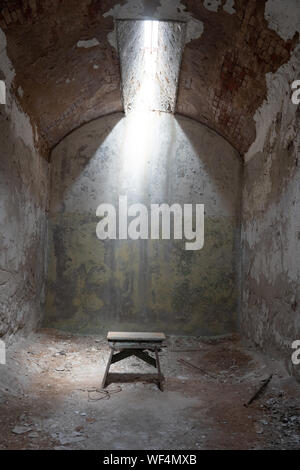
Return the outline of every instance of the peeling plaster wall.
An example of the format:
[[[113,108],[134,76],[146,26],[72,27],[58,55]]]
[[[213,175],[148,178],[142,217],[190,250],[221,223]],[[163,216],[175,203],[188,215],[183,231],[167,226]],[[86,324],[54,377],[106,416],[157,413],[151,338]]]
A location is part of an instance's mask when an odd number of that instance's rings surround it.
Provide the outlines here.
[[[204,27],[203,22],[193,17],[192,13],[186,11],[186,6],[180,2],[182,0],[161,0],[158,2],[147,2],[147,0],[127,0],[123,5],[117,4],[112,8],[104,13],[103,18],[112,17],[116,20],[126,20],[130,19],[135,20],[140,19],[144,20],[146,19],[169,20],[177,21],[186,23],[186,30],[185,43],[188,43],[193,40],[201,37]],[[114,30],[108,34],[108,42],[117,50],[117,44],[116,25]]]
[[[14,77],[14,71],[6,53],[6,37],[0,29],[0,79],[5,80],[7,88],[7,100],[6,105],[0,105],[0,337],[9,338],[18,332],[28,333],[38,325],[41,319],[45,295],[47,230],[46,215],[46,210],[48,199],[48,163],[41,157],[35,149],[37,135],[33,130],[28,116],[22,112],[12,93],[11,87]]]
[[[164,113],[132,113],[125,118],[118,114],[101,118],[82,127],[64,139],[52,152],[52,162],[47,309],[45,325],[83,333],[105,331],[109,329],[160,330],[173,333],[215,335],[232,332],[236,329],[238,286],[240,186],[241,161],[238,153],[216,133],[194,121]],[[149,208],[151,203],[205,203],[205,245],[201,251],[185,251],[184,240],[98,240],[95,231],[99,218],[94,215],[99,203],[113,203],[117,208],[119,195],[128,195],[128,204],[143,203]]]
[[[222,3],[222,0],[204,0],[204,7],[210,11],[217,12]]]
[[[15,87],[19,92],[19,99],[22,107],[36,123],[43,153],[52,148],[73,130],[95,118],[123,110],[120,83],[120,65],[117,47],[116,27],[118,20],[156,19],[161,20],[172,20],[186,23],[186,37],[178,86],[176,112],[201,122],[215,130],[231,143],[243,155],[255,139],[255,123],[253,118],[256,111],[266,97],[266,73],[277,71],[283,64],[288,62],[296,41],[295,31],[299,26],[300,4],[298,0],[263,0],[196,0],[84,0],[73,2],[71,8],[68,2],[35,0],[36,9],[32,9],[32,3],[22,2],[22,9],[17,7],[17,2],[10,2],[10,8],[0,9],[0,25],[6,32],[9,55],[16,71]]]
[[[300,9],[298,0],[290,0],[286,1],[278,0],[267,0],[265,8],[265,17],[269,23],[269,27],[277,32],[283,39],[287,40],[292,39],[296,31],[300,32]]]
[[[291,343],[300,337],[300,164],[299,160],[300,150],[300,107],[293,104],[291,100],[291,83],[300,77],[300,48],[298,44],[289,62],[283,66],[274,74],[267,74],[268,95],[263,105],[256,113],[257,137],[246,156],[243,195],[242,247],[243,253],[242,328],[247,337],[264,351],[285,360],[287,368],[300,376],[299,371],[291,362]]]

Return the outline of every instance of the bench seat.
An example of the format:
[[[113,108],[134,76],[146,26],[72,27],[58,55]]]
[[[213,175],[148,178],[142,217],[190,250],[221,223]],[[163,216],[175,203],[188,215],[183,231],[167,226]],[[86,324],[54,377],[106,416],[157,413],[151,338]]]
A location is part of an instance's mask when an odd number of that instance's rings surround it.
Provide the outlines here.
[[[157,369],[158,374],[157,376],[159,389],[163,392],[163,376],[161,372],[160,363],[158,354],[162,347],[162,343],[166,338],[165,334],[160,332],[116,332],[110,331],[107,335],[108,344],[110,348],[110,352],[107,364],[102,381],[102,388],[105,388],[107,384],[107,378],[111,365],[130,356],[135,356]],[[155,354],[155,358],[150,355],[148,351],[149,351]],[[120,351],[117,354],[116,351]]]
[[[136,342],[134,341],[141,342],[139,341],[148,342],[161,342],[165,340],[166,338],[165,334],[158,332],[159,333],[141,332],[116,332],[110,331],[107,336],[107,340],[110,341],[117,341]]]

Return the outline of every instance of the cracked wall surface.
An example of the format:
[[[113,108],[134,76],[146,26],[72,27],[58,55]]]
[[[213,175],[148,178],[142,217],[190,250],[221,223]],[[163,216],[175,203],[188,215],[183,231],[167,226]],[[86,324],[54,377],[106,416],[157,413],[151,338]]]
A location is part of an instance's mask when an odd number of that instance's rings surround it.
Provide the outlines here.
[[[51,180],[58,193],[51,198],[59,205],[52,207],[50,239],[51,255],[47,322],[60,326],[60,300],[68,315],[62,326],[83,328],[82,312],[86,309],[92,326],[98,312],[116,298],[116,310],[125,323],[131,321],[120,311],[121,299],[135,318],[141,311],[135,281],[149,254],[142,246],[135,266],[123,281],[130,252],[129,245],[125,250],[124,268],[114,265],[114,253],[108,254],[92,236],[95,220],[91,218],[91,206],[85,206],[86,193],[96,200],[100,188],[88,184],[90,149],[101,146],[98,158],[106,173],[110,147],[95,136],[98,131],[104,136],[113,129],[116,116],[90,124],[91,135],[82,135],[87,144],[70,143],[66,135],[83,124],[101,116],[122,111],[119,58],[116,48],[116,19],[150,19],[186,21],[186,41],[180,74],[176,112],[202,122],[225,138],[245,157],[245,170],[243,190],[242,327],[245,334],[264,350],[290,360],[290,342],[299,335],[299,110],[290,100],[292,80],[299,79],[299,0],[261,0],[141,0],[85,0],[78,2],[51,0],[0,0],[0,80],[5,80],[9,93],[9,108],[1,108],[1,220],[3,224],[0,285],[5,312],[1,334],[13,332],[27,323],[37,324],[44,290],[45,243],[46,233],[47,163],[39,157],[36,149],[45,154],[59,143],[52,155],[64,148],[71,161],[61,160],[57,184]],[[199,254],[199,267],[186,260],[177,263],[186,269],[177,275],[179,280],[189,276],[192,292],[181,282],[180,294],[189,306],[181,319],[181,304],[176,301],[178,327],[186,323],[188,310],[192,320],[186,329],[191,331],[201,309],[208,312],[209,301],[216,307],[212,292],[205,302],[201,291],[194,290],[193,275],[206,282],[200,269],[203,255],[205,265],[214,274],[211,255]],[[211,225],[208,230],[213,250],[227,244],[225,259],[226,272],[237,274],[228,256],[236,241],[236,209],[231,212],[234,221],[227,226],[229,218],[222,219],[218,227]],[[227,295],[225,321],[218,312],[215,325],[209,326],[211,332],[229,330],[229,311],[234,311]],[[103,270],[86,285],[82,280],[93,264],[94,249]],[[177,126],[174,136],[184,146],[177,149],[176,158],[186,146]],[[202,195],[199,187],[204,181],[204,172],[193,190],[191,195]],[[183,182],[186,177],[183,163],[174,181]],[[98,294],[99,283],[107,287],[108,297],[101,298]],[[222,286],[226,275],[210,280],[212,286]],[[65,194],[77,179],[80,183],[72,197]],[[70,237],[81,224],[84,228],[78,239]],[[169,297],[157,286],[157,299]],[[153,273],[161,269],[154,255]],[[222,256],[214,261],[221,273]],[[141,277],[143,290],[150,279]],[[133,299],[131,303],[123,292],[131,292]],[[66,287],[66,301],[60,283]],[[119,286],[116,297],[112,285]],[[191,140],[199,144],[190,131]],[[224,231],[226,241],[219,239]],[[169,155],[175,154],[170,144]],[[221,304],[222,293],[216,300]],[[68,238],[64,243],[63,230]],[[210,194],[210,207],[214,208]],[[171,311],[168,304],[164,311]]]
[[[196,0],[83,0],[79,2],[51,0],[0,0],[0,27],[6,32],[8,45],[7,50],[16,72],[14,84],[20,103],[35,124],[40,137],[39,143],[44,153],[51,149],[70,132],[82,124],[103,115],[122,111],[120,65],[116,45],[115,22],[119,19],[153,19],[182,21],[186,23],[186,41],[179,80],[176,112],[187,116],[206,124],[226,138],[241,154],[245,153],[256,138],[255,112],[262,104],[267,92],[265,75],[270,72],[274,73],[282,64],[288,62],[296,40],[299,3],[294,0],[287,0],[285,12],[292,24],[287,34],[287,27],[282,26],[282,15],[276,16],[279,2],[260,0],[212,1]]]
[[[268,91],[267,99],[257,113],[256,120],[258,129],[256,141],[247,153],[244,180],[242,216],[243,277],[242,302],[242,328],[245,335],[264,351],[275,357],[284,359],[287,369],[299,376],[299,370],[291,362],[291,343],[300,337],[300,166],[299,162],[300,150],[300,107],[292,103],[291,83],[300,76],[300,47],[298,44],[288,64],[281,67],[275,74],[271,74],[267,77]]]
[[[123,330],[162,330],[168,333],[215,335],[232,332],[236,329],[238,288],[240,181],[241,163],[239,155],[226,141],[209,129],[194,121],[164,113],[149,113],[141,114],[132,112],[125,118],[118,114],[99,119],[84,126],[63,140],[53,151],[52,158],[48,289],[45,325],[84,333],[102,331],[115,328]],[[99,221],[95,214],[99,203],[112,203],[118,208],[118,195],[128,195],[128,204],[143,203],[150,209],[150,203],[205,203],[205,247],[198,251],[185,251],[184,240],[99,240],[96,236],[96,226]]]
[[[0,77],[7,84],[6,105],[0,105],[0,337],[8,341],[17,333],[28,333],[39,325],[43,312],[43,306],[45,299],[46,259],[47,232],[46,211],[48,201],[48,162],[39,155],[35,148],[36,136],[28,117],[19,106],[15,99],[10,86],[14,76],[14,70],[6,54],[6,38],[0,29]]]
[[[10,128],[6,115],[0,110],[0,247],[0,337],[10,336],[22,330],[27,333],[38,325],[42,317],[45,294],[45,273],[47,229],[46,214],[48,179],[48,165],[46,161],[28,148],[20,138],[16,139]]]

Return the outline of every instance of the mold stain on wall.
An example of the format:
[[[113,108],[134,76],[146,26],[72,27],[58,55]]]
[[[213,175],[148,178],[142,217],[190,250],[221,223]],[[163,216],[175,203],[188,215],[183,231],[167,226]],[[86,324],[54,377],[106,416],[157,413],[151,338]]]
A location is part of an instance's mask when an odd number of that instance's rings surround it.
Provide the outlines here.
[[[239,248],[240,158],[236,151],[218,135],[195,121],[166,114],[150,113],[151,117],[131,114],[128,118],[118,114],[96,120],[82,127],[64,139],[53,151],[51,161],[52,167],[49,233],[49,266],[47,303],[45,325],[83,333],[90,333],[114,329],[162,329],[169,333],[179,331],[188,334],[216,335],[231,332],[236,329],[238,289],[237,285]],[[99,221],[95,214],[99,203],[113,203],[117,208],[119,195],[127,195],[129,204],[142,203],[149,207],[151,203],[205,203],[205,247],[198,251],[185,251],[184,240],[99,240],[96,235],[96,226]],[[142,123],[146,133],[137,138],[139,131],[137,121]]]

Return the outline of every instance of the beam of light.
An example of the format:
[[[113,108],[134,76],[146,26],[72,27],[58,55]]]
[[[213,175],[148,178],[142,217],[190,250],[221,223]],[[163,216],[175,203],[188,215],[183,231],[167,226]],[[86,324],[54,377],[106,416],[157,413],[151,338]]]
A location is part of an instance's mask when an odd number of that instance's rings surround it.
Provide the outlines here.
[[[152,110],[155,102],[155,95],[157,92],[158,85],[156,77],[158,54],[158,34],[159,22],[147,20],[143,22],[143,42],[142,49],[143,57],[140,74],[140,87],[136,95],[135,100],[134,109],[139,110]]]
[[[159,21],[143,21],[142,28],[142,37],[143,41],[140,53],[143,54],[141,63],[140,78],[140,86],[135,97],[134,108],[126,117],[124,146],[122,151],[123,163],[123,176],[129,188],[139,191],[142,184],[145,178],[145,170],[147,166],[147,160],[151,159],[151,155],[153,151],[156,120],[152,112],[155,101],[155,93],[157,93],[157,82],[156,78],[158,51],[158,33]]]
[[[156,53],[157,55],[158,39],[158,21],[148,21],[148,20],[144,22],[144,47],[151,53],[149,54]]]
[[[140,192],[147,176],[147,171],[148,163],[153,157],[154,150],[156,143],[157,115],[148,111],[143,111],[135,110],[128,114],[125,119],[125,124],[122,153],[122,162],[123,168],[122,181],[125,185],[127,190]]]

